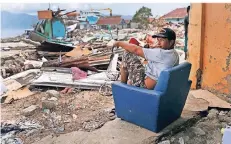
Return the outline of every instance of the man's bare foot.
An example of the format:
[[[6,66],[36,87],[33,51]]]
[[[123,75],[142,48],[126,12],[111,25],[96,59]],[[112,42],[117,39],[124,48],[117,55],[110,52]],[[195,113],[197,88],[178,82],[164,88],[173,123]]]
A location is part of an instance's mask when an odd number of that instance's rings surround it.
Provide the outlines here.
[[[60,93],[64,94],[68,92],[67,91],[70,89],[67,87],[65,89],[60,92]]]
[[[74,89],[73,88],[69,88],[67,92],[67,94],[72,93]]]

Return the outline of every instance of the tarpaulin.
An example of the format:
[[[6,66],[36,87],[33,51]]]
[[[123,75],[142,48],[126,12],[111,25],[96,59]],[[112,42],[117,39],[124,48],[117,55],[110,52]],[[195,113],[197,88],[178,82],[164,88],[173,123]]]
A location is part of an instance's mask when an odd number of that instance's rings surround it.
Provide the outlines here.
[[[95,16],[87,16],[87,20],[89,23],[89,24],[93,25],[91,24],[96,24],[98,21],[99,17]]]

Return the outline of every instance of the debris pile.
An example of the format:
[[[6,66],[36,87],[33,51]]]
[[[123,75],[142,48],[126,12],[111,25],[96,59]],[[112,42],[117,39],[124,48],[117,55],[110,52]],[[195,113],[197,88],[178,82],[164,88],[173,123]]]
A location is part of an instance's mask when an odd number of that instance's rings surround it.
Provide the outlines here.
[[[27,70],[35,68],[39,68],[39,66],[34,63],[39,63],[38,58],[38,56],[36,52],[32,51],[26,52],[20,51],[20,53],[12,56],[6,57],[2,57],[1,60],[1,76],[4,78],[8,77],[13,75],[24,71]]]
[[[20,40],[35,47],[36,51],[26,52],[20,51],[19,53],[12,56],[2,58],[1,65],[1,74],[3,78],[10,78],[3,80],[4,86],[8,84],[9,79],[18,81],[17,79],[22,79],[23,72],[27,71],[28,76],[35,71],[29,71],[33,69],[38,72],[34,78],[25,85],[36,87],[47,86],[51,87],[68,88],[72,87],[74,88],[89,89],[87,90],[93,89],[104,90],[104,95],[111,94],[106,90],[110,90],[110,84],[114,81],[118,80],[119,76],[119,68],[124,50],[121,48],[115,48],[112,52],[112,47],[115,40],[127,41],[134,37],[142,43],[139,45],[143,46],[146,44],[148,36],[152,35],[158,31],[160,27],[155,27],[151,30],[132,29],[112,30],[99,30],[95,29],[85,30],[75,29],[71,31],[72,37],[62,40],[52,39],[54,40],[47,39],[41,42],[36,42],[29,39],[21,38]],[[166,27],[170,27],[175,30],[178,37],[176,44],[176,48],[184,46],[183,37],[183,25],[169,24],[165,24]],[[184,52],[178,49],[177,51],[182,59],[184,58]],[[78,69],[84,73],[85,77],[80,77],[81,73],[74,71]],[[16,78],[14,75],[19,73],[21,74]],[[13,76],[13,78],[9,77]]]
[[[1,44],[4,43],[18,42],[20,42],[23,37],[24,39],[25,35],[23,34],[21,35],[16,37],[6,38],[1,38]]]
[[[17,138],[17,134],[21,132],[26,133],[24,134],[28,136],[38,130],[43,128],[42,126],[37,123],[33,121],[25,120],[20,120],[22,121],[13,124],[9,123],[1,123],[1,143],[4,144],[23,144],[23,140],[18,137]]]
[[[149,36],[157,32],[161,26],[170,27],[176,31],[177,37],[176,47],[180,57],[184,58],[182,49],[184,45],[184,34],[183,25],[165,24],[157,22],[155,27],[150,30],[134,29],[130,28],[118,30],[116,29],[109,30],[101,29],[77,29],[76,19],[65,19],[63,24],[61,20],[62,25],[66,25],[67,31],[64,31],[60,37],[58,32],[63,30],[55,30],[57,35],[50,37],[51,33],[40,27],[41,23],[38,24],[36,29],[30,33],[29,37],[24,35],[19,37],[1,40],[2,45],[1,49],[5,56],[1,56],[1,75],[3,79],[1,79],[1,101],[4,109],[6,107],[10,109],[13,104],[13,109],[17,112],[17,116],[26,118],[22,123],[2,123],[1,130],[3,134],[2,141],[6,143],[20,143],[25,142],[30,143],[34,142],[36,138],[41,138],[51,133],[59,134],[77,130],[92,131],[101,127],[108,121],[115,119],[115,111],[113,107],[111,87],[112,82],[119,80],[120,76],[119,70],[124,50],[120,48],[111,49],[115,40],[128,41],[132,38],[136,38],[141,42],[141,46],[145,45]],[[32,121],[39,120],[39,124]],[[48,24],[43,20],[44,25]]]

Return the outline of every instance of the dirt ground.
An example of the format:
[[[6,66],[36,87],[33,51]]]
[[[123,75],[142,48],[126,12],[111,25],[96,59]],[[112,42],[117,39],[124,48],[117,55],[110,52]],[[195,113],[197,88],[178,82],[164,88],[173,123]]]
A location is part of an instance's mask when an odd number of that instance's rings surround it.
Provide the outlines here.
[[[42,128],[29,131],[23,131],[16,134],[16,136],[22,140],[24,144],[30,144],[48,135],[49,134],[53,134],[57,135],[79,130],[87,131],[91,131],[95,129],[100,128],[105,123],[115,118],[111,110],[114,106],[112,96],[104,96],[100,95],[98,91],[78,91],[71,94],[61,94],[53,100],[57,105],[53,108],[49,109],[44,108],[42,103],[52,97],[45,92],[40,92],[32,96],[19,100],[15,101],[10,104],[1,104],[1,123],[14,123],[18,121],[32,121],[37,123],[42,126]],[[36,105],[39,107],[29,115],[25,116],[22,112],[22,110],[32,105]]]
[[[11,50],[9,51],[1,51],[0,58],[2,58],[12,56],[20,53],[21,50]],[[26,50],[23,52],[27,51],[28,52],[32,52],[36,50]]]

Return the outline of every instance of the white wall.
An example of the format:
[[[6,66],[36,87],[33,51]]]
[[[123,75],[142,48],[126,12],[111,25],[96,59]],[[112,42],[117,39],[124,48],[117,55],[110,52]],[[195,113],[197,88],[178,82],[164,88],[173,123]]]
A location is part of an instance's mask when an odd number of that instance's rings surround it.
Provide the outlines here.
[[[164,19],[168,22],[177,23],[183,23],[184,22],[184,18],[176,19],[178,18],[172,18],[170,19]]]
[[[138,28],[139,23],[138,25],[138,23],[131,22],[131,28],[135,29]]]

